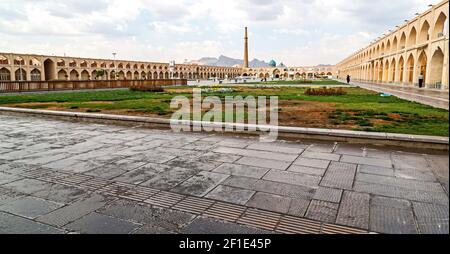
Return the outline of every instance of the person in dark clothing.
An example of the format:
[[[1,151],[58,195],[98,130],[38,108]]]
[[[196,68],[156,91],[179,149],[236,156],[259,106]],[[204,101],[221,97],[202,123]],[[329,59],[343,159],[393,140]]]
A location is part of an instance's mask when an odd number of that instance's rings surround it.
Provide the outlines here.
[[[348,84],[350,83],[350,74],[349,76],[348,74],[346,79]]]

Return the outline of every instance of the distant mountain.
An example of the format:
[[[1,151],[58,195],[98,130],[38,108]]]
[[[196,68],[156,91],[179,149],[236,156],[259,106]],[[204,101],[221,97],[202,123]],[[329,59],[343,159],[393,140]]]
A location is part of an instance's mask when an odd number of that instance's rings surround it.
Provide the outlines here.
[[[219,58],[209,57],[204,57],[198,60],[195,60],[188,63],[193,64],[206,65],[213,66],[218,66],[231,67],[237,65],[243,65],[243,60],[241,59],[236,59],[221,55]],[[249,62],[249,66],[253,68],[258,67],[267,67],[270,65],[269,64],[263,61],[257,59],[253,59],[253,60]]]

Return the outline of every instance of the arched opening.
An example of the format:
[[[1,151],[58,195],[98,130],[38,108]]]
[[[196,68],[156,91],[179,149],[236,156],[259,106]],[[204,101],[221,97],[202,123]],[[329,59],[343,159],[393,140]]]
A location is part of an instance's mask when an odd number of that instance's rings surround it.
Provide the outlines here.
[[[421,30],[420,30],[418,42],[419,44],[424,43],[429,40],[429,34],[430,26],[427,21],[425,21],[422,26]]]
[[[415,28],[416,27],[413,27],[410,32],[408,37],[407,46],[408,48],[414,46],[416,43],[417,36],[417,32]]]
[[[82,61],[80,64],[80,67],[84,68],[88,67],[88,63],[86,61]]]
[[[395,82],[396,68],[396,63],[395,59],[392,59],[392,61],[390,65],[391,72],[391,76],[390,80],[391,82]]]
[[[434,30],[432,35],[432,39],[436,39],[442,37],[444,37],[447,33],[448,35],[448,21],[446,15],[442,12],[441,12],[438,17],[438,18],[435,23]]]
[[[397,37],[394,37],[394,39],[392,43],[392,50],[390,50],[394,52],[397,51],[397,45],[398,41],[397,43]]]
[[[388,82],[389,80],[389,62],[387,59],[384,66],[383,76],[384,74],[383,81]]]
[[[384,41],[381,45],[380,51],[380,55],[384,55],[385,53],[385,48]]]
[[[418,60],[417,61],[418,66],[417,71],[417,76],[418,78],[420,74],[421,75],[423,76],[423,85],[426,84],[427,80],[426,74],[427,70],[427,57],[425,53],[426,52],[422,52],[419,56]]]
[[[119,71],[118,75],[118,79],[120,80],[124,80],[125,78],[125,73],[123,71]]]
[[[383,69],[384,71],[383,66],[383,62],[381,62],[378,69],[378,79],[376,80],[381,81],[383,81]]]
[[[32,66],[41,66],[41,62],[37,59],[33,57],[33,58],[29,60],[29,65]]]
[[[388,39],[386,46],[386,50],[385,51],[387,54],[390,53],[391,49],[390,39],[389,41]]]
[[[116,72],[114,70],[110,72],[110,79],[112,80],[116,80],[117,76]]]
[[[77,67],[77,64],[75,60],[73,60],[69,62],[69,67]]]
[[[26,71],[22,68],[20,68],[15,71],[15,80],[18,81],[23,81],[27,80],[26,73]]]
[[[44,76],[46,81],[51,80],[57,79],[56,78],[56,64],[50,59],[46,59],[44,62]]]
[[[33,69],[30,73],[30,80],[33,81],[41,81],[41,72],[37,69]]]
[[[151,71],[149,71],[147,75],[147,79],[156,79],[157,78],[157,74],[156,71],[153,75]]]
[[[140,75],[138,71],[135,71],[133,77],[136,81],[137,80],[140,79]]]
[[[126,78],[127,80],[131,80],[133,78],[132,75],[131,71],[128,71],[126,74]]]
[[[81,80],[89,80],[90,76],[88,71],[87,70],[83,70],[81,73]]]
[[[60,80],[67,80],[68,78],[67,72],[65,70],[61,69],[62,70],[58,71],[58,75],[57,79]]]
[[[0,69],[0,81],[11,81],[11,77],[10,72],[9,70],[3,67],[3,68]]]
[[[77,71],[76,70],[72,70],[69,75],[70,75],[70,80],[79,80],[79,75]]]
[[[162,71],[158,74],[160,75],[156,78],[160,79],[164,79],[164,73]]]
[[[406,44],[406,36],[404,32],[403,32],[400,38],[399,43],[399,49],[401,50],[405,48]]]
[[[413,84],[414,70],[414,58],[412,54],[411,53],[407,61],[407,81],[409,84]]]
[[[399,68],[399,75],[398,80],[399,82],[403,82],[404,76],[404,60],[402,56],[401,56],[398,62]]]
[[[91,64],[91,68],[97,68],[98,66],[96,62],[95,61]]]
[[[169,79],[169,72],[165,72],[164,74],[164,78],[167,79]]]
[[[146,73],[144,71],[141,72],[141,79],[144,80],[146,79]],[[141,68],[144,69],[144,68]],[[143,67],[143,66],[142,66]]]
[[[0,55],[0,65],[8,65],[9,63],[8,58],[4,57],[5,56]]]
[[[439,47],[434,53],[431,59],[430,67],[430,71],[429,73],[430,75],[428,83],[433,85],[442,84],[443,67],[444,61],[444,55],[441,49]]]

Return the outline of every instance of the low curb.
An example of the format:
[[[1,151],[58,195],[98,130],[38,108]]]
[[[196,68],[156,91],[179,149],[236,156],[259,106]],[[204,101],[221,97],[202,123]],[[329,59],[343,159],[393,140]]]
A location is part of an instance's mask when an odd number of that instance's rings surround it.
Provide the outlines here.
[[[384,145],[423,149],[448,150],[449,142],[449,138],[445,137],[421,135],[416,135],[376,132],[354,131],[333,129],[311,128],[281,126],[261,125],[258,126],[254,125],[230,123],[217,123],[194,121],[175,121],[179,126],[190,126],[202,124],[204,126],[210,127],[245,128],[245,131],[239,131],[238,134],[250,134],[257,135],[267,131],[269,129],[278,129],[278,138],[291,139],[299,139],[322,140],[353,143],[361,143],[375,145]],[[58,111],[5,107],[0,107],[0,112],[50,116],[68,118],[74,118],[80,120],[89,120],[99,122],[111,122],[120,124],[133,123],[140,123],[147,126],[154,127],[170,128],[171,124],[175,123],[168,119],[137,116],[131,116],[91,113]],[[231,132],[236,133],[236,131],[228,131],[223,128],[221,132]],[[248,127],[253,127],[255,130],[248,130]]]

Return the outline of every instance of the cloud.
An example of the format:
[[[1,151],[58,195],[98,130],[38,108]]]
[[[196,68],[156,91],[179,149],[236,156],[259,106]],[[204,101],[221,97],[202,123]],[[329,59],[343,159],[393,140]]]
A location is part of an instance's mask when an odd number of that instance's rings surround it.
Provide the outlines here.
[[[25,0],[2,0],[0,11],[0,35],[2,39],[0,51],[14,51],[49,54],[58,51],[77,56],[109,57],[111,51],[118,51],[123,58],[138,58],[144,60],[167,61],[172,60],[194,59],[206,56],[217,56],[221,54],[240,58],[242,54],[243,27],[248,26],[250,30],[251,58],[268,59],[273,58],[291,65],[308,65],[322,63],[335,63],[365,45],[372,39],[408,19],[412,17],[413,13],[425,10],[429,2],[422,0],[383,0],[377,1],[359,0],[163,0]]]

